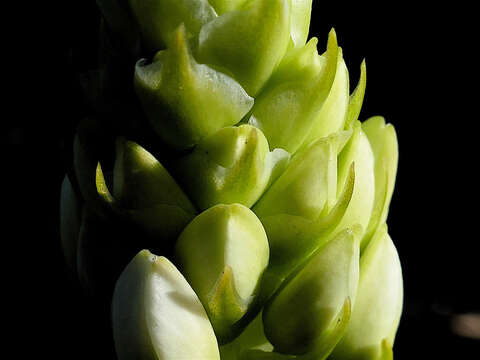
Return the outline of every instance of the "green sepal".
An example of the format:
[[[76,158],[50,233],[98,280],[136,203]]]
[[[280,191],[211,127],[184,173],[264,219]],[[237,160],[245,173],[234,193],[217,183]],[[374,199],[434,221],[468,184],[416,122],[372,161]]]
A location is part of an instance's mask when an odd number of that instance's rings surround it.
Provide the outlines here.
[[[362,106],[365,93],[366,85],[366,64],[364,59],[361,64],[361,72],[359,81],[356,88],[350,96],[349,99],[347,112],[345,120],[345,129],[350,129],[353,125],[358,119]]]
[[[373,151],[375,168],[375,198],[371,217],[362,242],[364,247],[367,245],[379,225],[386,221],[391,198],[393,193],[398,163],[398,145],[396,133],[394,127],[390,124],[386,124],[383,117],[375,116],[362,123],[362,129],[366,135]]]
[[[221,15],[227,12],[238,10],[242,8],[243,6],[247,1],[248,0],[209,0],[209,2],[213,7],[216,10],[217,14]]]
[[[338,193],[342,190],[341,184],[343,184],[350,173],[350,168],[353,162],[355,165],[355,186],[349,206],[342,220],[332,235],[333,237],[339,231],[357,224],[361,226],[362,230],[362,237],[368,225],[373,207],[375,192],[374,159],[374,155],[367,137],[361,128],[361,123],[357,121],[354,125],[352,135],[347,143],[338,157],[338,185],[337,189]],[[362,249],[365,241],[362,238],[361,247]]]
[[[334,82],[337,67],[339,51],[335,33],[332,28],[328,40],[325,65],[321,67],[321,61],[315,48],[316,40],[312,40],[306,45],[304,50],[294,51],[293,56],[300,59],[286,59],[284,64],[279,65],[279,75],[273,75],[271,84],[267,84],[265,88],[255,100],[250,123],[260,128],[267,138],[271,148],[282,148],[294,154],[304,142],[310,131],[318,114],[328,97]],[[294,65],[290,71],[286,70],[289,64]],[[299,74],[293,74],[291,70],[299,70]],[[305,60],[310,60],[311,63],[304,64]],[[314,75],[307,78],[306,74]]]
[[[296,48],[304,46],[308,37],[308,35],[311,17],[312,4],[312,0],[291,0],[291,7],[292,5],[291,15],[290,34],[293,45]]]
[[[81,224],[82,212],[82,205],[81,200],[76,193],[67,173],[61,185],[60,202],[60,237],[65,261],[69,269],[76,275],[77,270],[77,255],[78,241]]]
[[[323,245],[308,259],[304,265],[287,279],[266,305],[263,311],[263,318],[265,333],[270,342],[274,345],[275,350],[282,353],[300,355],[315,352],[317,358],[323,358],[320,354],[320,347],[326,352],[329,348],[327,340],[331,336],[328,332],[338,320],[338,314],[344,305],[346,299],[353,306],[357,289],[359,273],[359,260],[360,256],[358,230],[345,229],[334,238]],[[287,318],[283,314],[290,314]],[[338,337],[334,342],[340,341]]]
[[[377,230],[361,257],[360,262],[360,277],[355,305],[347,332],[332,354],[332,359],[339,360],[372,360],[388,358],[390,349],[394,342],[396,332],[400,319],[403,303],[403,284],[401,267],[397,252],[394,245],[387,232],[387,227],[384,223]]]
[[[141,33],[143,43],[149,52],[154,52],[163,49],[168,45],[175,30],[182,24],[184,24],[187,32],[193,36],[198,35],[202,26],[216,18],[216,13],[207,0],[129,0],[130,6]]]
[[[239,122],[252,106],[254,101],[237,82],[228,76],[209,67],[196,62],[191,53],[186,38],[185,28],[181,26],[176,30],[170,47],[166,50],[158,52],[153,63],[146,65],[144,59],[138,62],[135,69],[135,88],[147,117],[162,141],[174,148],[183,149],[191,147],[199,142],[203,138],[214,133],[225,126],[230,126]]]
[[[264,192],[267,187],[281,174],[288,164],[290,156],[286,151],[279,149],[270,152],[267,140],[260,130],[249,125],[242,125],[238,127],[225,127],[214,134],[202,140],[195,148],[193,152],[178,160],[176,169],[185,189],[192,198],[200,210],[204,210],[214,205],[221,203],[225,204],[240,203],[248,207],[252,206]]]
[[[290,20],[291,4],[290,0],[258,0],[249,2],[239,10],[225,13],[202,27],[199,36],[198,53],[198,60],[202,63],[210,64],[232,75],[245,89],[249,95],[256,96],[284,55],[290,38]]]
[[[176,263],[201,300],[214,327],[217,338],[221,344],[225,343],[233,339],[241,329],[236,329],[234,325],[241,319],[248,309],[249,305],[254,301],[260,279],[268,263],[269,255],[268,241],[261,223],[251,210],[239,203],[229,205],[217,205],[205,211],[199,215],[187,226],[179,237],[176,245],[175,254]]]
[[[262,291],[273,291],[284,278],[304,259],[313,252],[329,235],[338,225],[348,208],[356,181],[355,166],[351,166],[341,194],[337,197],[337,157],[339,152],[352,133],[346,132],[341,132],[326,138],[320,139],[303,152],[296,155],[286,170],[258,201],[253,210],[261,220],[269,239],[270,247],[270,263],[263,282],[268,284],[262,285]]]
[[[206,313],[201,303],[193,290],[183,276],[167,258],[155,256],[147,250],[142,250],[130,262],[120,276],[116,284],[112,304],[112,310],[113,332],[118,360],[160,360],[189,359],[200,358],[205,359],[220,360],[217,342],[213,330]]]

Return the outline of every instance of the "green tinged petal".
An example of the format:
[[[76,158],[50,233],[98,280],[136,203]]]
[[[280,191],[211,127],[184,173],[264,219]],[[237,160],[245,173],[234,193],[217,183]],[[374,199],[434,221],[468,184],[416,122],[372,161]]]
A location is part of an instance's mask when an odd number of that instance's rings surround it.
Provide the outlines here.
[[[248,1],[246,0],[209,0],[209,3],[213,6],[217,13],[218,14],[220,15],[227,12],[236,10],[241,9],[241,7]]]
[[[237,203],[250,207],[255,203],[268,186],[286,168],[290,155],[285,151],[279,148],[270,153],[267,140],[260,130],[249,125],[242,125],[238,127],[227,127],[202,140],[192,152],[177,162],[178,178],[182,180],[185,189],[199,208],[203,210],[220,203],[226,204]]]
[[[350,323],[345,335],[332,354],[332,359],[339,360],[374,360],[388,358],[390,349],[393,344],[401,313],[403,300],[403,285],[401,267],[397,252],[387,232],[386,224],[380,226],[362,256],[360,262],[360,277],[357,296]]]
[[[326,237],[330,231],[334,230],[348,207],[352,194],[355,181],[355,174],[352,168],[343,188],[343,193],[337,198],[337,158],[338,154],[349,138],[351,132],[341,132],[326,138],[320,139],[303,152],[296,155],[286,170],[258,201],[253,210],[261,220],[269,239],[271,253],[270,262],[265,281],[270,281],[273,285],[266,285],[262,291],[272,286],[274,288],[304,259],[314,251]]]
[[[82,213],[80,200],[74,190],[71,183],[68,175],[67,174],[62,182],[60,200],[60,235],[64,257],[67,265],[69,269],[76,273],[77,261],[77,253],[78,241],[81,223],[81,213]]]
[[[254,299],[258,284],[269,260],[269,250],[267,237],[261,223],[251,210],[240,204],[217,205],[205,211],[196,217],[184,230],[177,241],[175,252],[178,266],[199,297],[208,314],[220,344],[229,341],[236,335],[234,325],[237,321],[241,319]]]
[[[293,51],[279,67],[278,74],[273,75],[272,80],[255,100],[255,104],[252,111],[253,117],[250,122],[261,129],[267,138],[271,148],[282,148],[294,154],[304,142],[310,131],[319,112],[327,100],[335,79],[339,52],[335,33],[332,29],[330,33],[325,58],[325,63],[322,67],[322,61],[319,57],[315,47],[316,39],[312,40],[302,49]],[[293,69],[299,72],[294,74]]]
[[[350,129],[352,126],[358,119],[362,106],[365,93],[366,85],[366,65],[364,60],[361,65],[361,72],[359,81],[353,93],[350,95],[349,100],[347,112],[345,122],[345,129]]]
[[[362,129],[368,138],[373,152],[375,163],[375,197],[372,215],[365,234],[363,243],[365,247],[376,230],[378,226],[386,221],[390,202],[394,188],[398,162],[398,146],[396,133],[394,127],[390,124],[385,124],[384,118],[376,116],[369,119],[362,124]]]
[[[325,332],[338,322],[337,316],[341,311],[347,298],[354,302],[357,289],[359,272],[359,240],[350,229],[346,229],[333,239],[316,251],[310,258],[307,263],[288,280],[282,286],[265,307],[263,313],[263,319],[266,336],[274,346],[275,350],[282,353],[300,355],[314,351],[325,342]],[[320,355],[316,350],[316,354],[319,359]]]
[[[157,51],[164,48],[169,44],[173,33],[179,25],[184,24],[188,33],[195,36],[199,33],[202,26],[216,18],[215,10],[210,6],[208,0],[129,0],[130,6],[140,30],[145,47],[150,51]]]
[[[245,89],[249,95],[256,96],[271,75],[274,69],[280,62],[286,51],[290,36],[290,0],[259,0],[248,2],[245,7],[238,10],[225,13],[202,27],[199,36],[199,42],[197,55],[200,62],[212,65],[232,75]]]
[[[191,53],[186,39],[185,28],[181,26],[175,33],[170,49],[157,53],[155,60],[152,64],[146,65],[144,60],[138,61],[135,71],[135,88],[147,117],[162,140],[174,148],[183,149],[190,147],[196,144],[203,138],[226,126],[230,126],[239,122],[252,106],[254,101],[237,82],[228,76],[205,65],[201,65],[196,62]]]
[[[360,122],[355,122],[353,129],[353,133],[349,141],[343,149],[338,158],[338,194],[343,190],[341,186],[350,175],[350,168],[354,163],[355,169],[355,184],[351,200],[345,215],[332,236],[343,229],[357,224],[361,226],[364,232],[368,225],[373,207],[375,191],[374,162],[374,156],[369,142],[367,137],[362,130]],[[361,248],[364,240],[362,239]]]
[[[292,5],[291,16],[290,34],[292,42],[296,48],[304,46],[306,42],[308,35],[311,16],[312,4],[312,0],[291,0]]]
[[[202,359],[220,359],[217,342],[211,325],[203,307],[196,294],[182,275],[168,259],[153,255],[147,250],[143,250],[135,256],[122,273],[116,285],[112,303],[112,309],[113,331],[116,349],[119,360],[168,360],[201,358]]]

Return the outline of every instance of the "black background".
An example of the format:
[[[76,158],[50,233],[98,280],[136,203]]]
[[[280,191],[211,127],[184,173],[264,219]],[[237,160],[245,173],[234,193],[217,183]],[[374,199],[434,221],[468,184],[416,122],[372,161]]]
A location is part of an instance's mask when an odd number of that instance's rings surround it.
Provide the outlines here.
[[[350,72],[351,84],[356,84],[362,59],[367,61],[367,89],[361,120],[373,115],[383,115],[397,130],[400,152],[398,177],[388,222],[391,235],[398,249],[403,267],[405,294],[404,312],[395,344],[395,359],[469,359],[480,353],[479,343],[456,335],[450,331],[450,316],[455,313],[480,312],[478,248],[477,157],[478,132],[475,127],[478,120],[478,67],[476,25],[473,11],[459,2],[448,6],[427,6],[412,2],[374,4],[314,1],[310,36],[318,36],[320,52],[324,47],[329,29],[334,26]],[[3,203],[6,214],[2,216],[2,294],[8,303],[3,308],[7,322],[8,344],[18,354],[10,358],[22,359],[45,354],[50,358],[79,359],[110,359],[108,324],[98,320],[96,310],[83,296],[64,268],[58,231],[58,208],[60,184],[71,161],[71,141],[77,121],[86,115],[76,76],[78,71],[95,65],[91,55],[96,46],[99,16],[94,0],[71,0],[32,5],[24,3],[4,11],[4,17],[14,22],[3,24],[2,76],[5,93],[1,126],[2,163]]]

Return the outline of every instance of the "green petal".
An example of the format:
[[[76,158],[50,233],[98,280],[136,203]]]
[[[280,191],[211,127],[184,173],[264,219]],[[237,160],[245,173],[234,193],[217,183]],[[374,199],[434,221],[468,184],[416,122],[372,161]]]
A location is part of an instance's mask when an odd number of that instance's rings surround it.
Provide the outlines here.
[[[274,288],[305,258],[313,252],[342,219],[349,205],[355,181],[355,173],[352,165],[341,195],[337,197],[337,155],[350,136],[350,132],[341,132],[326,138],[320,139],[305,151],[295,156],[287,169],[259,200],[253,209],[262,222],[268,237],[271,251],[270,262],[265,281],[270,282],[274,285],[265,285],[265,289],[271,286]]]
[[[226,204],[237,203],[250,207],[255,203],[271,182],[283,172],[287,165],[290,157],[286,151],[279,149],[270,152],[267,141],[261,131],[249,125],[242,125],[238,127],[226,127],[201,141],[194,151],[178,161],[178,178],[182,180],[184,187],[199,208],[203,210],[220,203]]]
[[[388,355],[388,344],[393,344],[401,313],[403,298],[403,285],[401,267],[397,252],[387,232],[387,228],[384,223],[377,231],[362,256],[360,262],[360,277],[357,296],[350,323],[344,337],[335,349],[332,355],[332,359],[364,360],[379,359],[384,355]],[[383,339],[388,340],[386,344]]]
[[[113,332],[117,354],[120,360],[168,360],[201,358],[206,359],[220,359],[217,342],[211,325],[203,307],[196,294],[179,271],[166,258],[153,255],[147,250],[143,250],[130,262],[121,275],[116,285],[112,303]]]
[[[352,126],[358,119],[362,106],[365,93],[366,85],[366,65],[364,60],[361,65],[361,73],[359,81],[354,91],[349,98],[348,107],[345,122],[345,129],[350,129]]]
[[[354,303],[358,283],[359,269],[359,240],[351,230],[347,229],[319,249],[311,256],[306,265],[288,280],[283,285],[265,307],[263,313],[263,318],[266,336],[274,346],[276,351],[283,353],[302,355],[317,349],[317,357],[321,357],[317,348],[325,343],[325,332],[338,322],[337,315],[344,305],[345,299],[349,298]]]
[[[369,141],[372,148],[375,161],[375,197],[372,215],[365,234],[364,246],[366,246],[376,230],[378,226],[386,221],[389,207],[394,188],[398,162],[398,146],[396,133],[394,127],[390,124],[385,124],[384,118],[380,117],[372,117],[362,124],[362,129],[365,133]]]
[[[209,0],[209,2],[214,8],[219,15],[223,14],[227,12],[236,10],[241,9],[244,4],[245,4],[247,0]]]
[[[183,23],[188,33],[193,35],[197,35],[203,25],[216,18],[215,10],[210,6],[208,0],[129,0],[130,6],[140,30],[144,44],[149,51],[157,51],[169,44],[173,33],[177,27]]]
[[[77,253],[78,241],[81,223],[81,214],[82,212],[80,200],[73,188],[68,175],[66,175],[62,183],[60,201],[60,236],[62,244],[62,248],[66,263],[70,270],[76,273],[77,261]]]
[[[216,71],[205,65],[199,65],[191,55],[186,39],[184,27],[180,27],[175,33],[171,48],[158,53],[153,63],[145,66],[145,61],[141,60],[137,63],[135,71],[135,83],[136,91],[142,103],[145,113],[156,131],[163,141],[173,147],[183,149],[193,146],[203,138],[226,126],[230,126],[239,122],[252,106],[254,101],[244,90],[240,85],[228,76]]]
[[[335,33],[332,29],[329,36],[325,64],[321,66],[322,61],[318,57],[314,45],[316,41],[310,41],[305,47],[304,51],[296,50],[293,55],[300,59],[287,59],[284,64],[279,67],[280,75],[273,75],[273,84],[267,84],[265,90],[256,98],[253,110],[253,118],[250,122],[261,129],[267,138],[271,148],[282,148],[293,154],[303,143],[312,127],[318,113],[329,96],[335,77],[337,65],[338,49]],[[285,69],[288,64],[294,64],[289,74]],[[311,59],[311,63],[302,66],[307,59]],[[291,73],[292,70],[300,70],[298,75]],[[318,73],[313,77],[306,77],[307,72],[312,75]],[[282,82],[278,80],[288,80]]]
[[[293,43],[296,48],[304,46],[308,36],[309,28],[311,16],[312,4],[312,0],[291,0],[292,5],[291,22],[290,30],[291,34],[291,39]]]
[[[202,302],[210,318],[220,343],[224,343],[232,339],[236,330],[232,326],[241,319],[254,299],[259,281],[268,263],[269,255],[268,241],[261,223],[252,211],[240,204],[231,205],[217,205],[205,211],[199,215],[187,226],[178,239],[175,252],[178,265],[184,275],[192,286]]]
[[[373,207],[375,191],[374,162],[374,156],[369,142],[367,137],[362,130],[360,122],[356,122],[354,126],[353,133],[348,142],[338,157],[338,191],[342,191],[341,183],[342,185],[348,177],[350,172],[350,168],[353,162],[355,169],[355,184],[353,194],[348,208],[336,231],[331,235],[334,236],[339,231],[356,224],[360,225],[364,233],[368,225]],[[362,239],[361,249],[364,240]]]
[[[246,6],[236,11],[225,13],[202,27],[199,35],[198,58],[201,63],[209,64],[222,69],[233,76],[245,89],[250,96],[255,96],[271,75],[274,69],[279,63],[286,51],[290,35],[290,0],[259,0],[248,2]]]

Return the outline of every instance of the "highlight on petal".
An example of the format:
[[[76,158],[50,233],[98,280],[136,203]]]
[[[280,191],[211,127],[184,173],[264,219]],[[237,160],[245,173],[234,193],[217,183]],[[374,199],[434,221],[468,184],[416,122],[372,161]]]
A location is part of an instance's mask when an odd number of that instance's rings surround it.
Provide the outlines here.
[[[241,331],[234,326],[243,316],[254,299],[257,291],[257,287],[269,260],[269,249],[267,237],[261,223],[251,210],[239,203],[229,205],[217,205],[205,211],[196,217],[184,230],[178,239],[175,251],[175,258],[179,268],[192,286],[205,308],[216,333],[218,341],[222,344],[228,342]]]
[[[332,29],[329,35],[325,63],[322,67],[322,61],[319,57],[315,47],[316,40],[310,41],[303,50],[297,50],[287,57],[284,63],[279,66],[279,74],[273,74],[272,82],[267,84],[265,88],[256,99],[252,112],[254,120],[250,122],[260,128],[267,138],[271,148],[282,148],[294,154],[304,142],[310,131],[318,114],[328,97],[335,79],[337,68],[339,50],[335,33]],[[291,73],[295,69],[299,74]],[[289,71],[289,65],[293,65]]]
[[[202,140],[192,152],[179,160],[176,166],[178,178],[182,180],[185,189],[199,208],[203,210],[220,203],[227,204],[240,203],[250,208],[255,203],[265,190],[283,171],[287,166],[290,156],[286,151],[279,149],[270,152],[266,138],[260,130],[249,125],[242,125],[238,127],[225,127],[214,134]]]
[[[322,246],[287,280],[265,306],[263,313],[263,318],[265,333],[277,352],[288,354],[302,355],[315,351],[319,358],[319,346],[325,347],[328,330],[338,322],[337,314],[342,310],[346,299],[350,299],[352,307],[354,303],[358,284],[359,270],[359,261],[360,255],[358,235],[348,228],[340,233],[333,239]],[[339,336],[335,342],[340,341]]]
[[[387,232],[387,228],[384,223],[378,229],[360,259],[360,277],[357,295],[350,322],[346,333],[341,341],[334,350],[331,356],[333,360],[381,359],[383,355],[388,356],[388,350],[393,345],[396,332],[399,323],[403,302],[403,284],[401,266],[396,249]]]
[[[375,199],[371,218],[364,236],[366,238],[362,242],[364,247],[367,245],[376,230],[378,226],[386,221],[391,198],[393,193],[398,163],[398,145],[396,133],[394,127],[390,124],[386,124],[384,118],[377,116],[369,119],[362,124],[362,128],[368,139],[372,149],[374,157],[375,177]]]
[[[143,250],[137,254],[124,270],[117,282],[112,303],[112,311],[113,331],[117,355],[120,360],[149,360],[153,359],[174,360],[181,358],[188,359],[200,358],[205,359],[220,359],[217,342],[213,330],[203,306],[195,293],[183,276],[168,259],[151,254],[148,250]]]
[[[291,39],[295,47],[297,48],[305,45],[308,35],[311,16],[312,4],[312,0],[291,0],[292,5],[290,32]]]
[[[291,9],[290,0],[259,0],[247,2],[245,6],[238,10],[225,13],[202,27],[199,35],[198,56],[199,62],[211,65],[232,75],[245,89],[250,96],[256,96],[285,54],[290,37],[290,17]]]
[[[149,51],[157,51],[166,47],[169,43],[173,33],[179,25],[184,24],[187,32],[192,35],[197,35],[203,25],[216,18],[215,10],[211,7],[208,0],[129,0],[130,7],[133,13],[141,33],[143,42],[146,47]]]
[[[162,141],[174,148],[181,149],[191,147],[196,144],[203,138],[214,133],[225,126],[230,126],[239,122],[252,106],[254,101],[237,82],[228,76],[205,65],[198,64],[192,56],[187,42],[185,29],[182,25],[174,34],[171,47],[156,54],[154,63],[146,65],[145,60],[141,60],[137,63],[135,71],[135,88],[147,117]]]

